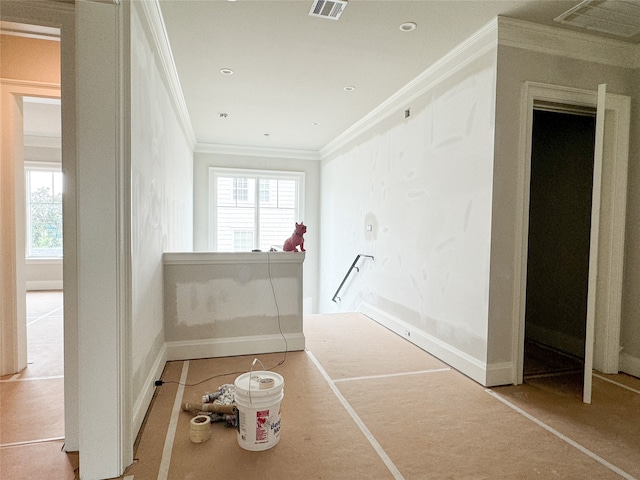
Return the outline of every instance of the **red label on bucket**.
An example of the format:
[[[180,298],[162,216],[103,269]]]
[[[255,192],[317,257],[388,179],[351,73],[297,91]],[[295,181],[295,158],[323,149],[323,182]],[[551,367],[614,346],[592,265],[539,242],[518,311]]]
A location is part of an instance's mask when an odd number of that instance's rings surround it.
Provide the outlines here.
[[[255,438],[257,443],[265,443],[268,441],[269,427],[269,410],[256,411],[256,434]]]

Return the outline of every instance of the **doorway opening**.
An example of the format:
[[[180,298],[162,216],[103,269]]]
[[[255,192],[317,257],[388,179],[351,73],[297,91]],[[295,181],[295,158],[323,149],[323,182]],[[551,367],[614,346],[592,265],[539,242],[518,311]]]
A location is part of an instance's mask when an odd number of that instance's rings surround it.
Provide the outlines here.
[[[27,368],[25,375],[44,378],[64,376],[63,327],[63,230],[62,199],[63,193],[61,131],[61,98],[23,96],[23,149],[25,205],[24,215],[26,306]]]
[[[551,344],[559,337],[565,341],[559,350],[584,362],[583,391],[583,402],[591,403],[593,370],[614,374],[627,368],[620,358],[620,340],[624,249],[630,115],[631,97],[607,93],[605,84],[599,85],[596,91],[530,82],[524,82],[522,96],[520,155],[520,180],[518,194],[522,214],[518,219],[518,225],[516,277],[518,282],[516,302],[518,312],[514,334],[514,350],[517,360],[514,364],[514,383],[519,384],[524,382],[525,339],[536,335],[536,325],[527,318],[527,309],[534,301],[530,298],[527,302],[528,288],[529,211],[531,202],[536,198],[529,193],[532,187],[532,163],[534,110],[542,110],[591,117],[595,109],[595,139],[587,144],[593,145],[593,166],[577,163],[573,169],[592,168],[592,198],[587,204],[591,207],[589,245],[588,276],[580,281],[586,283],[587,292],[585,332],[584,337],[575,331],[567,335],[557,325],[566,319],[553,321],[550,329],[543,319],[539,332],[549,328],[556,337]],[[567,200],[562,196],[575,179],[561,179],[558,197],[549,196],[553,201],[540,209],[544,225],[552,224],[551,218]],[[576,244],[553,244],[544,252],[546,256],[557,255],[563,246],[563,258],[554,260],[559,268],[553,275],[564,276],[568,255],[579,256],[574,250]],[[548,290],[542,298],[557,297],[565,291]],[[549,274],[539,282],[556,280]],[[584,354],[579,350],[584,341]],[[542,345],[549,345],[549,340],[545,339]],[[536,242],[533,233],[530,241]],[[565,124],[569,117],[562,117]],[[579,287],[580,280],[573,280]]]
[[[532,135],[526,289],[524,359],[523,376],[525,381],[549,381],[575,384],[577,395],[581,394],[584,369],[591,222],[596,114],[595,109],[540,102],[534,105]]]

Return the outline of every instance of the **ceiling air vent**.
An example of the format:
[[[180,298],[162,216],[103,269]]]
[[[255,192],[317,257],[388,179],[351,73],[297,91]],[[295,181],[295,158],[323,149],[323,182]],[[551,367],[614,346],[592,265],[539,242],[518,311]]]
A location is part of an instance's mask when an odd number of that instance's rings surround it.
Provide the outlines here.
[[[347,4],[347,0],[314,0],[313,4],[309,13],[310,16],[326,18],[335,20],[339,19]]]
[[[640,3],[635,0],[586,0],[554,19],[558,23],[579,27],[624,38],[630,38],[640,33]]]

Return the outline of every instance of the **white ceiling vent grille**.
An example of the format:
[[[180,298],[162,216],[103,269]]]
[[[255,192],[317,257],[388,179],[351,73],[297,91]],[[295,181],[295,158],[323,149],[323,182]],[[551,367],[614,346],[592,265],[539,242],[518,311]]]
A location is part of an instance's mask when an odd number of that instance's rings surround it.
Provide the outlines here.
[[[338,20],[346,7],[348,0],[314,0],[313,4],[309,13],[310,16],[320,17],[329,19]]]
[[[632,37],[640,33],[640,3],[636,0],[586,0],[554,19],[558,23],[570,25],[626,38]]]

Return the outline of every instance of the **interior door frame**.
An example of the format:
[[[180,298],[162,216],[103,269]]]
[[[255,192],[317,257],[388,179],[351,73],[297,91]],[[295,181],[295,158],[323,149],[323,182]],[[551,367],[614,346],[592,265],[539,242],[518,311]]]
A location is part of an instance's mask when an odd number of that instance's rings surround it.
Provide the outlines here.
[[[4,375],[18,372],[27,367],[27,353],[25,255],[25,196],[23,114],[23,97],[61,98],[60,85],[20,81],[0,81],[0,98],[5,114],[2,139],[4,164],[2,175],[5,175],[6,186],[10,186],[10,192],[6,197],[11,203],[6,213],[10,210],[12,215],[7,215],[3,226],[11,236],[3,247],[11,254],[6,257],[12,257],[12,265],[6,270],[12,274],[3,279],[3,291],[7,293],[7,304],[12,303],[11,314],[3,315],[3,320],[0,324],[0,335],[3,339],[0,360],[0,373]]]
[[[597,290],[595,301],[595,328],[594,367],[604,373],[617,373],[619,368],[619,346],[621,315],[621,299],[626,208],[630,98],[626,96],[607,94],[607,114],[607,120],[608,138],[613,140],[605,149],[603,161],[602,195],[600,209],[601,216],[598,237],[599,244]],[[597,108],[599,92],[534,82],[524,82],[522,90],[521,108],[519,162],[520,168],[518,189],[520,212],[517,229],[520,238],[516,240],[515,275],[516,310],[513,342],[514,352],[518,355],[514,366],[514,384],[523,383],[527,267],[532,136],[534,103],[540,101],[583,107]],[[597,286],[589,284],[589,290]]]
[[[76,40],[75,4],[59,2],[26,2],[11,0],[2,0],[2,20],[15,23],[11,26],[18,32],[25,26],[25,33],[44,33],[47,38],[59,38],[60,42],[61,82],[56,87],[58,91],[55,96],[61,97],[62,136],[62,165],[65,193],[63,200],[63,231],[64,243],[63,247],[64,319],[64,360],[65,452],[79,451],[80,422],[78,413],[80,401],[78,371],[78,308],[77,252],[78,248],[76,181]],[[13,272],[6,271],[5,276],[13,275],[8,286],[15,285],[20,281]],[[41,94],[29,93],[30,96],[48,96]],[[57,33],[52,37],[51,28],[56,29]],[[3,143],[3,150],[9,146]],[[44,26],[44,32],[39,28]],[[39,88],[46,86],[39,84]]]

